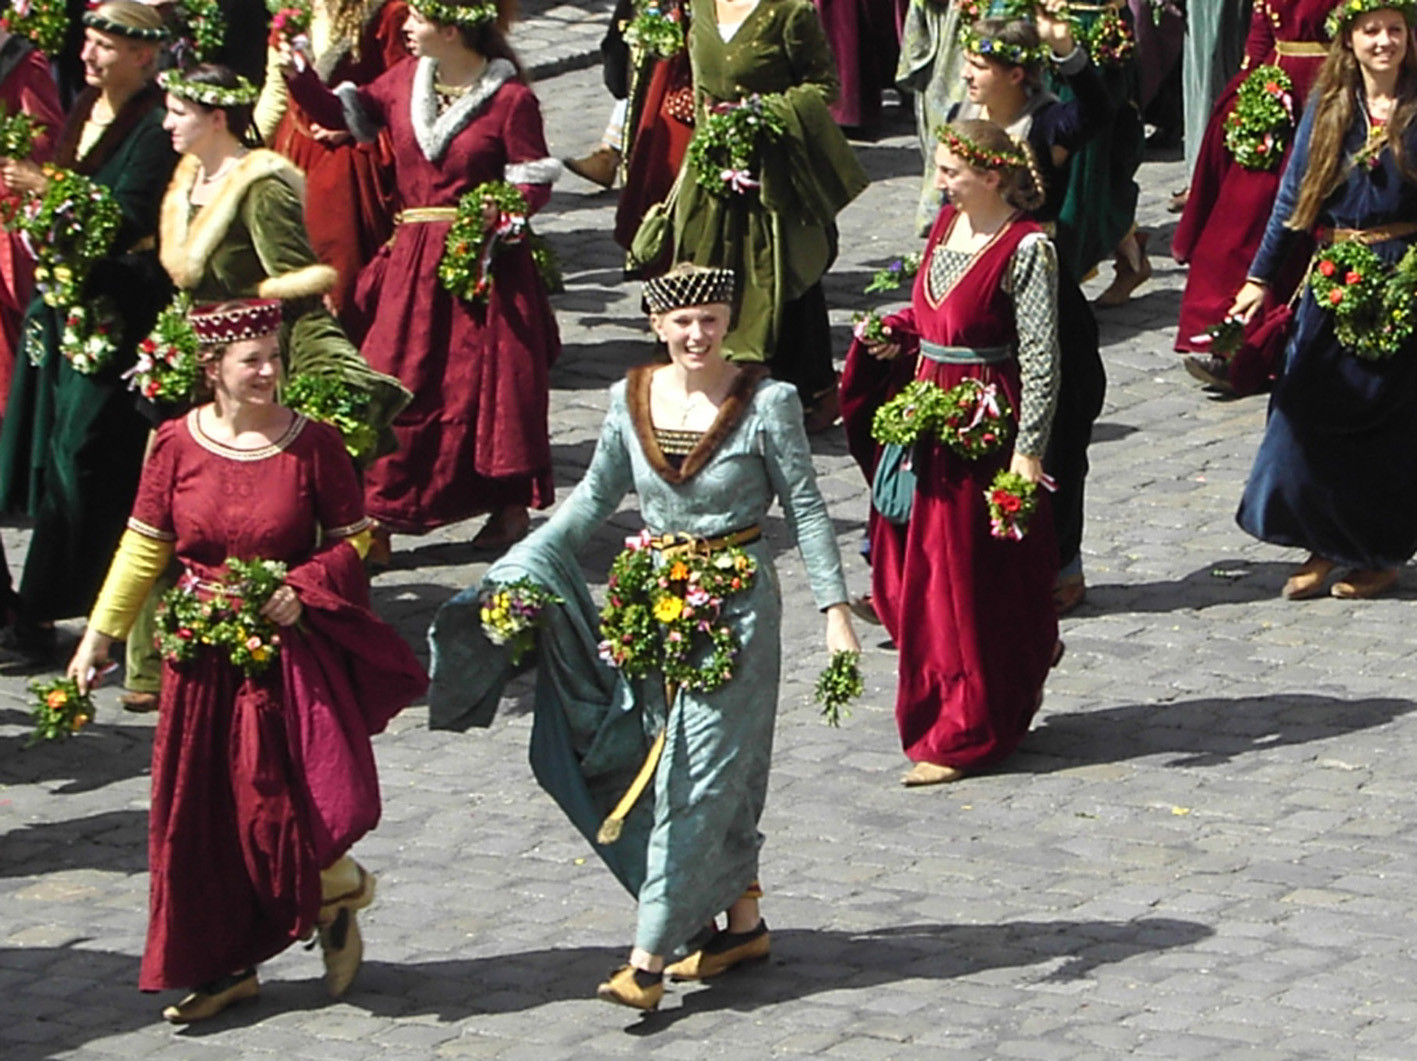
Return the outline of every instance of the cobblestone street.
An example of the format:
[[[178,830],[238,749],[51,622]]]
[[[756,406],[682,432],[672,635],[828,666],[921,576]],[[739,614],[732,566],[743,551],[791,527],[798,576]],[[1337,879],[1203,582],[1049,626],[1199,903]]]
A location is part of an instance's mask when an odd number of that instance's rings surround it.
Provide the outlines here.
[[[124,715],[107,687],[91,730],[67,743],[22,751],[28,729],[25,678],[0,678],[0,1054],[5,1060],[150,1058],[154,1061],[611,1058],[1082,1059],[1409,1060],[1417,1056],[1417,819],[1410,780],[1417,764],[1415,577],[1383,601],[1286,603],[1278,593],[1295,556],[1244,536],[1232,518],[1264,422],[1265,400],[1218,401],[1200,392],[1170,348],[1184,273],[1169,260],[1168,194],[1185,182],[1179,160],[1143,167],[1141,225],[1151,230],[1155,275],[1126,308],[1100,314],[1110,393],[1094,438],[1086,540],[1089,601],[1063,623],[1067,648],[1033,732],[1001,772],[907,792],[893,715],[895,658],[874,627],[864,629],[867,694],[839,730],[818,721],[810,689],[826,659],[821,626],[779,512],[767,522],[787,596],[783,685],[762,867],[773,960],[706,985],[672,986],[659,1013],[644,1017],[594,1000],[595,983],[625,956],[634,928],[633,903],[532,779],[526,760],[530,680],[522,679],[489,731],[430,733],[424,706],[407,709],[375,743],[384,789],[384,822],[355,852],[380,878],[378,901],[363,918],[367,962],[345,1001],[325,998],[319,952],[294,948],[263,967],[261,1000],[182,1031],[159,1020],[167,998],[135,990],[147,909],[145,836],[152,716]],[[611,230],[615,197],[567,174],[538,221],[566,268],[567,292],[554,298],[565,348],[553,375],[551,427],[562,498],[589,461],[611,383],[650,352],[637,287],[623,284]],[[916,244],[911,222],[921,163],[908,113],[890,107],[885,135],[856,147],[875,183],[841,218],[841,257],[827,281],[840,356],[871,272]],[[595,143],[612,102],[583,56],[599,40],[603,16],[561,7],[540,13],[517,38],[535,68],[554,155],[582,155]],[[420,539],[395,538],[395,567],[375,580],[376,605],[425,656],[424,632],[437,606],[486,569],[467,547],[475,522]],[[836,431],[814,440],[816,463],[856,593],[869,583],[858,549],[867,489]],[[599,585],[623,533],[638,528],[632,500],[582,559]],[[4,546],[18,572],[28,534],[6,529]],[[565,46],[537,58],[535,34]],[[82,624],[60,629],[66,652]]]

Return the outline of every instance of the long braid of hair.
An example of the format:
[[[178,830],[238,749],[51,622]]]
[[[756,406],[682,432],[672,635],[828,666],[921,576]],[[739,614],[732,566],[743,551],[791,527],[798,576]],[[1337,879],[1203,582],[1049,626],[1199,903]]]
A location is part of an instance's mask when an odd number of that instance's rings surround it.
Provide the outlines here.
[[[1009,137],[1026,162],[1026,175],[1020,171],[1016,179],[1013,197],[1015,201],[1013,205],[1021,209],[1031,211],[1043,205],[1046,200],[1046,184],[1039,170],[1036,156],[1027,140],[1021,137]]]

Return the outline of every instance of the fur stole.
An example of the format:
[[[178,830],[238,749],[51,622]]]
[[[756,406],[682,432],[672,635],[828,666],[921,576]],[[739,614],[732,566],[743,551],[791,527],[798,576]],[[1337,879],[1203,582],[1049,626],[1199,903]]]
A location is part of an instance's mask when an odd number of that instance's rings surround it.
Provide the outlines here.
[[[731,435],[746,415],[759,382],[770,374],[767,367],[756,364],[745,365],[719,410],[716,419],[676,470],[666,458],[655,436],[650,407],[650,387],[652,374],[659,365],[649,364],[632,368],[627,375],[626,395],[627,409],[647,462],[662,479],[674,485],[684,484],[706,466],[716,451]]]

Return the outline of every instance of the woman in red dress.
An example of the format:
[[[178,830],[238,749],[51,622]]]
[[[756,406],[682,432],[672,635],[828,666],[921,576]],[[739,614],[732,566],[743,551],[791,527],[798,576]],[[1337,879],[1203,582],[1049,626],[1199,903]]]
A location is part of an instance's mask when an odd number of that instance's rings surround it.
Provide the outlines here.
[[[1171,241],[1175,260],[1190,265],[1182,301],[1175,350],[1200,354],[1186,361],[1190,373],[1205,382],[1240,395],[1269,389],[1281,343],[1247,343],[1228,362],[1211,354],[1205,330],[1223,321],[1257,251],[1292,147],[1292,128],[1279,160],[1267,169],[1250,169],[1237,162],[1226,144],[1226,123],[1235,106],[1240,87],[1259,65],[1279,66],[1291,77],[1293,126],[1297,126],[1307,95],[1327,52],[1325,19],[1338,0],[1255,0],[1242,71],[1231,81],[1215,105],[1201,145],[1184,211]],[[1309,255],[1300,250],[1274,288],[1275,305],[1284,305],[1301,279]]]
[[[365,480],[368,513],[389,531],[419,534],[483,513],[493,514],[472,544],[493,549],[521,538],[529,527],[528,506],[548,507],[554,492],[547,418],[550,367],[559,355],[560,341],[546,289],[525,243],[509,245],[495,258],[494,282],[484,306],[460,300],[442,286],[437,273],[459,198],[485,182],[506,181],[519,187],[533,213],[546,203],[562,164],[548,156],[539,106],[497,24],[493,6],[448,0],[414,0],[405,29],[417,59],[403,61],[365,87],[346,85],[332,93],[311,70],[286,67],[289,90],[311,120],[327,128],[346,128],[366,142],[387,128],[394,147],[396,184],[403,209],[393,237],[361,275],[356,297],[357,311],[371,323],[360,349],[373,368],[398,378],[415,396],[393,425],[401,449],[372,465]]]
[[[423,692],[427,680],[408,646],[371,612],[361,556],[369,535],[355,472],[337,431],[277,406],[279,301],[224,304],[193,315],[215,400],[159,427],[124,537],[68,673],[87,689],[114,639],[122,639],[156,578],[174,555],[184,567],[183,583],[207,600],[233,558],[281,561],[288,572],[261,612],[282,631],[276,663],[247,676],[222,646],[200,647],[189,660],[165,660],[153,761],[149,834],[150,918],[139,983],[142,989],[197,988],[162,1014],[174,1024],[204,1020],[259,992],[255,965],[317,931],[324,951],[327,988],[335,998],[347,990],[360,964],[362,944],[354,912],[373,901],[374,881],[346,852],[380,817],[378,781],[369,737]]]
[[[1006,468],[1039,484],[1058,394],[1059,362],[1056,322],[1057,259],[1046,235],[1022,213],[1043,200],[1027,147],[992,122],[952,122],[936,150],[936,186],[949,197],[930,234],[908,308],[886,318],[886,341],[852,343],[842,384],[842,409],[854,455],[871,478],[879,452],[866,444],[875,410],[913,379],[928,380],[947,391],[969,378],[994,387],[1006,398],[1015,427],[1011,454],[1007,444],[977,459],[966,459],[940,443],[918,442],[911,457],[916,483],[907,522],[894,524],[873,509],[870,527],[874,608],[899,649],[897,719],[905,755],[915,764],[902,780],[908,786],[952,781],[1001,761],[1017,747],[1041,701],[1043,683],[1059,649],[1052,593],[1058,562],[1048,501],[1040,489],[1038,509],[1021,541],[993,537],[985,494],[996,473]]]
[[[391,235],[395,210],[392,149],[387,133],[363,144],[346,132],[320,126],[287,96],[278,65],[278,51],[273,48],[255,120],[264,141],[306,173],[306,224],[317,259],[337,269],[338,281],[330,296],[337,313],[357,342],[364,326],[350,310],[358,274]],[[369,83],[408,55],[402,30],[409,10],[403,0],[313,0],[309,34],[313,69],[326,85]]]

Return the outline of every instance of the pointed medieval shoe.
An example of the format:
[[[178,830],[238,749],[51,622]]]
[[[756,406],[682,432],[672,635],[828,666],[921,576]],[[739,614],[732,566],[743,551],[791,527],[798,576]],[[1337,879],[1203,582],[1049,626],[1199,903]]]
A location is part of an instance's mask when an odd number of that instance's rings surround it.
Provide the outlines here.
[[[956,768],[918,760],[900,781],[906,787],[919,787],[957,781],[966,775]]]
[[[358,910],[368,908],[374,900],[378,878],[346,854],[321,873],[322,903],[318,920],[322,924],[331,924],[341,910]]]
[[[1335,566],[1335,562],[1316,555],[1310,555],[1303,565],[1293,571],[1282,588],[1282,596],[1289,600],[1305,600],[1322,595],[1324,582]]]
[[[566,168],[578,176],[607,190],[613,186],[621,160],[621,152],[611,147],[602,145],[586,156],[578,159],[563,159]]]
[[[650,973],[626,964],[613,972],[608,980],[597,986],[597,997],[601,1000],[649,1012],[657,1009],[664,995],[663,973]]]
[[[1398,582],[1399,572],[1394,568],[1387,569],[1354,569],[1344,578],[1334,583],[1330,591],[1333,597],[1341,599],[1369,599],[1379,596],[1394,586]]]
[[[363,951],[362,938],[356,916],[351,909],[341,909],[332,922],[319,927],[318,936],[325,968],[325,981],[329,997],[339,999],[346,993],[356,977],[362,961]]]
[[[257,998],[259,991],[259,982],[256,970],[251,968],[219,979],[199,987],[177,1004],[166,1007],[162,1012],[162,1017],[170,1023],[183,1024],[199,1022],[216,1016],[232,1005]]]
[[[757,928],[745,933],[719,932],[700,949],[667,967],[666,972],[673,980],[703,980],[718,976],[739,965],[766,960],[770,955],[770,934],[765,921],[760,920]]]

